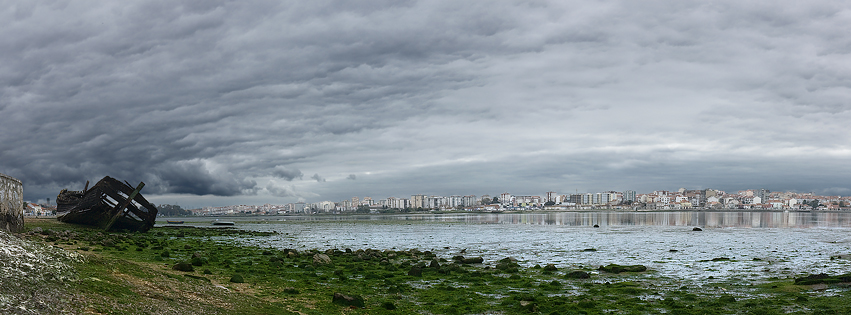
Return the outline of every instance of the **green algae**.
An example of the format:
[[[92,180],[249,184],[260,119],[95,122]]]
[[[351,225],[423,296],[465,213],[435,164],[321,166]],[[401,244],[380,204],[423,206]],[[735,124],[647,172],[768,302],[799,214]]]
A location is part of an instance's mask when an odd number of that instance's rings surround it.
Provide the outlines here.
[[[796,314],[841,313],[851,311],[846,288],[837,285],[829,296],[786,278],[757,284],[733,279],[699,285],[681,285],[681,280],[661,277],[650,271],[626,268],[627,273],[595,273],[595,266],[560,268],[553,264],[537,268],[525,268],[509,257],[493,263],[459,257],[438,257],[431,252],[416,250],[334,249],[323,251],[311,249],[267,248],[241,245],[240,238],[268,236],[270,234],[231,229],[185,228],[155,228],[148,233],[105,233],[78,227],[53,225],[50,233],[32,236],[41,239],[59,234],[54,230],[73,230],[76,245],[67,247],[84,254],[98,252],[81,269],[82,279],[76,287],[83,294],[111,299],[116,302],[91,308],[104,313],[134,313],[129,310],[114,306],[144,297],[154,299],[165,305],[213,313],[290,313],[321,314],[346,312],[356,314],[654,314]],[[173,283],[205,292],[226,303],[195,306],[183,305],[177,297],[167,294],[152,297],[114,276],[116,271],[153,283]],[[342,306],[333,302],[335,293],[362,299],[362,304]],[[172,273],[169,267],[179,263],[187,263],[198,268],[188,272]],[[332,264],[314,264],[314,257],[320,253],[331,258]],[[164,267],[133,270],[128,267],[142,264]]]

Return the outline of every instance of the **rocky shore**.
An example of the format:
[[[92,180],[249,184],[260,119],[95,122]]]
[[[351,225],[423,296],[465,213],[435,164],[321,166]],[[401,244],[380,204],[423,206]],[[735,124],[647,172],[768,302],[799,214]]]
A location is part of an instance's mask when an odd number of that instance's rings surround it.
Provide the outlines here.
[[[321,251],[314,249],[270,248],[241,245],[240,238],[261,239],[270,233],[208,228],[156,228],[147,233],[104,233],[98,230],[45,221],[30,223],[25,241],[11,235],[3,235],[4,249],[4,279],[2,310],[12,314],[314,314],[740,314],[835,314],[851,312],[846,275],[812,275],[752,283],[746,280],[734,279],[700,285],[685,285],[676,279],[662,277],[642,265],[559,266],[552,264],[525,268],[509,257],[494,262],[462,254],[444,257],[424,249],[381,250],[340,248]]]

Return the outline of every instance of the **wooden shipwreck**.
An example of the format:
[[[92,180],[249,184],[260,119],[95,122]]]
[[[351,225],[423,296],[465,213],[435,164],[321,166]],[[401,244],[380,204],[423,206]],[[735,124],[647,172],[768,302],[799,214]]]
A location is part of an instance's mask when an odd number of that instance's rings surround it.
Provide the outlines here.
[[[84,191],[70,191],[64,188],[56,198],[58,219],[63,222],[95,226],[99,227],[107,231],[128,230],[145,232],[153,227],[158,210],[139,193],[144,186],[142,182],[134,189],[129,183],[119,181],[108,176],[102,179],[89,189],[87,181]]]

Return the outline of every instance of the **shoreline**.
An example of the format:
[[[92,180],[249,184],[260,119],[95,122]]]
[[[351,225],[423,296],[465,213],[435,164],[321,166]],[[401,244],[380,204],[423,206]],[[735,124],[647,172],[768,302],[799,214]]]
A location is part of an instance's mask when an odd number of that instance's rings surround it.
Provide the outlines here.
[[[124,313],[131,314],[185,312],[191,313],[298,314],[482,314],[575,313],[600,314],[612,309],[634,314],[677,313],[734,314],[742,311],[762,313],[786,312],[808,314],[816,310],[839,313],[851,311],[851,299],[847,295],[847,286],[830,284],[796,285],[794,279],[774,279],[757,283],[743,279],[724,279],[711,283],[685,284],[674,278],[661,277],[652,270],[621,273],[611,273],[592,266],[545,266],[521,267],[510,260],[487,263],[464,263],[456,257],[441,257],[427,251],[404,249],[385,251],[358,248],[320,251],[315,249],[277,249],[240,245],[235,240],[241,237],[263,237],[264,233],[230,229],[156,227],[147,233],[109,233],[47,219],[28,219],[26,238],[84,256],[87,262],[75,264],[79,278],[64,284],[82,297],[83,305],[77,312]],[[193,271],[174,270],[181,263],[187,263]],[[335,302],[335,293],[352,298],[354,302],[345,299]],[[135,310],[126,306],[140,303],[146,307]],[[243,281],[231,282],[239,274]]]

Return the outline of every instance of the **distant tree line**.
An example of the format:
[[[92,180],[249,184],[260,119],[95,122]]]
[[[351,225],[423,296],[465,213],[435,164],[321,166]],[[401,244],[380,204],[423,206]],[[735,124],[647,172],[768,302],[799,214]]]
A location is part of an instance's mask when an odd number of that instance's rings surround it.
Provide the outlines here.
[[[187,210],[182,209],[179,205],[162,204],[157,206],[158,214],[162,216],[185,216],[192,215],[192,212]]]

